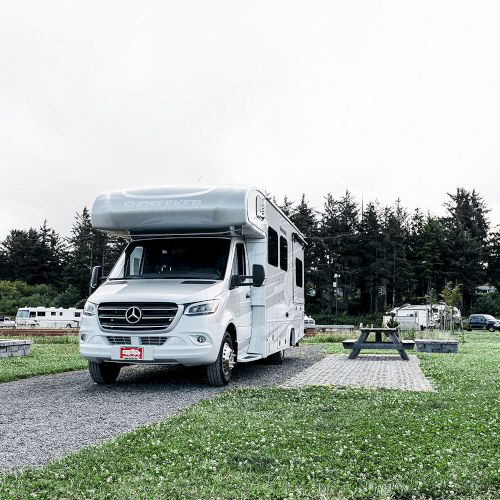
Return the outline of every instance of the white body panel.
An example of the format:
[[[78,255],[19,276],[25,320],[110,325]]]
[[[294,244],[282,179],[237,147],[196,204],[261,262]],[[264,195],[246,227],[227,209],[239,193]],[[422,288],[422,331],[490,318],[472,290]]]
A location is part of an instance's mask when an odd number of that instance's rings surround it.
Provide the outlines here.
[[[26,307],[18,309],[16,317],[16,326],[21,327],[59,328],[77,328],[80,324],[82,317],[82,309],[70,308],[58,308],[52,307],[48,308],[42,307]]]
[[[114,192],[99,195],[92,210],[92,223],[98,229],[115,234],[128,235],[137,246],[142,240],[198,239],[201,253],[204,238],[230,240],[230,249],[224,275],[215,280],[159,279],[136,279],[108,280],[89,297],[89,302],[96,305],[96,314],[84,316],[80,329],[80,353],[91,361],[119,361],[119,351],[123,338],[128,346],[143,346],[143,360],[138,363],[180,363],[186,365],[206,365],[214,362],[218,355],[223,336],[227,330],[234,332],[237,348],[237,361],[244,362],[263,358],[296,344],[303,337],[304,295],[303,267],[304,263],[303,236],[281,211],[276,207],[258,189],[237,187],[205,188],[184,186]],[[103,308],[115,305],[125,308],[158,303],[174,304],[177,309],[175,316],[168,327],[149,331],[145,329],[135,330],[130,326],[106,328],[102,323]],[[231,278],[234,273],[234,260],[242,245],[245,252],[245,272],[236,274],[250,275],[254,264],[263,265],[266,271],[266,278],[262,287],[247,286],[231,287]],[[187,316],[186,311],[190,304],[218,300],[217,312],[200,316]],[[278,265],[268,264],[269,226],[278,234],[277,253]],[[147,345],[153,337],[161,339],[161,345]],[[206,339],[203,343],[196,341],[201,335]],[[300,261],[298,276],[296,258]]]

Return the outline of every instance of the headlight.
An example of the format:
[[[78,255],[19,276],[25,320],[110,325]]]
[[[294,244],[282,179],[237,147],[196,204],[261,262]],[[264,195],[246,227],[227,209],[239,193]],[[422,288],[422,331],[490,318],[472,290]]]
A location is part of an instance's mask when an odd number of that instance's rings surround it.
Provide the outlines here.
[[[92,316],[96,314],[97,312],[97,307],[94,303],[87,301],[85,304],[83,311],[84,315],[88,316]]]
[[[200,302],[189,305],[186,309],[185,314],[188,315],[206,315],[215,313],[217,311],[219,302],[216,300],[212,300],[210,301]]]

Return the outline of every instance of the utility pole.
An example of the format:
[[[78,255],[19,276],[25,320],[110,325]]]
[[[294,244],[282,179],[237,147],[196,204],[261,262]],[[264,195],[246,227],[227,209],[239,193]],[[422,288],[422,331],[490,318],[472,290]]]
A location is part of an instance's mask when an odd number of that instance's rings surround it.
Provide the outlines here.
[[[340,276],[340,274],[336,273],[335,272],[334,277],[335,281],[334,281],[333,285],[335,297],[335,303],[336,319],[337,324],[338,322],[338,295],[337,291],[338,287],[338,279]]]

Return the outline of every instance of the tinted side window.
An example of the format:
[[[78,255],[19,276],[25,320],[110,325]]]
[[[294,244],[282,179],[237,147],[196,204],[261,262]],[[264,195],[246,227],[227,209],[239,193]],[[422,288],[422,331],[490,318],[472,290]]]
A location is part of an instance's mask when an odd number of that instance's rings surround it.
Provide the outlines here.
[[[287,241],[285,237],[281,236],[280,237],[280,268],[285,271],[287,271],[288,267],[288,256]]]
[[[46,315],[45,311],[37,311],[37,316],[41,317],[45,317]]]
[[[276,267],[278,266],[278,234],[273,228],[269,227],[268,230],[268,263]]]
[[[303,287],[303,264],[301,260],[297,258],[296,261],[296,286],[299,287]]]

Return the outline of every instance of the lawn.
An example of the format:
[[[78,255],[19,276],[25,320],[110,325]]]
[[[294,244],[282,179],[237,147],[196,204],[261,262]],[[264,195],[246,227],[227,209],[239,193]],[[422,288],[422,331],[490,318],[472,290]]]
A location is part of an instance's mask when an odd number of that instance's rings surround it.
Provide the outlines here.
[[[470,334],[457,355],[419,354],[424,372],[431,378],[437,391],[430,393],[415,393],[392,390],[321,388],[296,389],[264,388],[235,390],[194,406],[158,424],[140,428],[97,446],[88,448],[42,467],[0,477],[0,498],[50,497],[77,498],[414,498],[500,498],[499,395],[500,338],[498,334]]]
[[[28,339],[33,342],[31,348],[31,355],[22,357],[12,357],[0,360],[0,382],[5,382],[39,375],[63,372],[82,369],[87,366],[87,362],[79,354],[77,337],[62,336],[64,337],[32,337]],[[17,337],[9,337],[9,339],[17,339]]]

